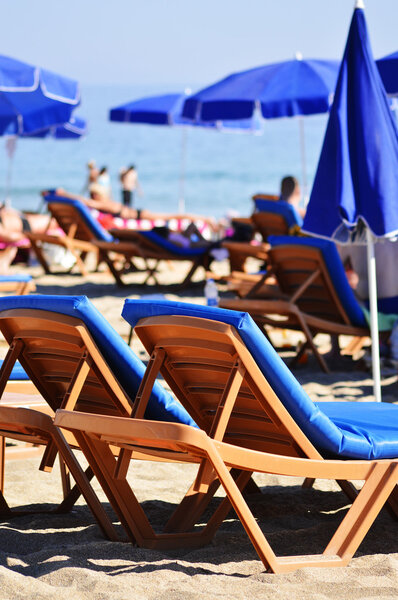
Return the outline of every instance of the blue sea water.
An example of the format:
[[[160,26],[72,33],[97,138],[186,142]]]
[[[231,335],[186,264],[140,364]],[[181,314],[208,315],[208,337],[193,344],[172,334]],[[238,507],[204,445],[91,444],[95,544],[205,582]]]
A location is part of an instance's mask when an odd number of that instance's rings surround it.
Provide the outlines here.
[[[143,96],[184,89],[151,86],[95,86],[82,87],[82,103],[76,113],[89,121],[89,134],[81,140],[19,139],[12,166],[11,204],[20,209],[37,210],[40,205],[40,189],[60,187],[79,194],[84,187],[87,161],[94,158],[99,166],[107,166],[110,173],[114,198],[120,200],[119,169],[134,162],[137,168],[144,196],[137,199],[136,206],[159,212],[176,212],[178,207],[181,167],[183,128],[112,123],[108,119],[109,108]],[[229,133],[197,128],[185,129],[185,179],[184,194],[187,212],[222,217],[230,208],[245,216],[251,212],[250,197],[256,192],[278,193],[280,178],[290,173],[301,179],[301,162],[298,119],[267,120],[262,135]],[[311,186],[321,148],[327,117],[321,115],[304,118],[308,179]],[[0,201],[5,197],[8,163],[4,144],[3,159],[0,163]]]

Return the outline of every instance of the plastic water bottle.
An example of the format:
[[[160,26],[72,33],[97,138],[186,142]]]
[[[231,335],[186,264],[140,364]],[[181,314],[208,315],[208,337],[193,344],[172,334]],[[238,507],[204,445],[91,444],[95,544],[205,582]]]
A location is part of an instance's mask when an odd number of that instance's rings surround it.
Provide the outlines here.
[[[208,279],[205,285],[204,290],[207,305],[213,307],[218,305],[219,298],[217,286],[214,280],[212,279]]]

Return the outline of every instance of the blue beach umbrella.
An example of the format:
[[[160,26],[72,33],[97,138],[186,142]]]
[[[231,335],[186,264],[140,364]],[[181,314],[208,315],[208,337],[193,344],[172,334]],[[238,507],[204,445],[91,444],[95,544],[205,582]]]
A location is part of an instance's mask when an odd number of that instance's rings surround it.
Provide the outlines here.
[[[183,116],[192,120],[243,119],[251,118],[256,111],[265,119],[295,116],[299,117],[327,112],[332,102],[339,65],[338,61],[310,59],[304,60],[298,53],[295,59],[266,65],[233,74],[212,85],[201,90],[186,100],[183,110]],[[307,180],[303,120],[299,118],[304,195],[307,193]]]
[[[0,55],[0,135],[21,135],[43,129],[54,125],[66,123],[70,119],[73,109],[80,103],[80,91],[78,83],[73,80],[54,73],[5,56]]]
[[[398,233],[398,132],[380,76],[372,55],[363,8],[363,2],[359,0],[356,4],[340,69],[333,105],[330,112],[329,119],[312,191],[303,227],[306,232],[343,242],[359,241],[361,228],[365,230],[368,255],[369,294],[371,315],[372,355],[375,399],[381,400],[377,312],[376,274],[373,243],[375,239],[394,236]]]
[[[59,140],[76,140],[87,134],[87,123],[85,119],[77,117],[71,116],[68,122],[61,125],[55,125],[30,133],[26,133],[19,136],[21,139],[36,139],[53,138]],[[17,145],[18,135],[6,136],[6,151],[8,159],[8,163],[6,179],[6,184],[5,203],[10,204],[10,195],[12,172],[13,160]]]
[[[381,58],[377,60],[376,63],[387,94],[394,96],[398,95],[398,51]]]
[[[256,133],[260,132],[260,124],[258,120],[252,118],[228,121],[224,120],[210,121],[203,121],[199,119],[194,122],[182,116],[182,108],[190,92],[188,90],[184,92],[166,94],[140,98],[114,108],[110,109],[109,118],[112,121],[127,123],[170,126],[183,126],[182,136],[179,205],[179,212],[185,212],[184,193],[187,127],[198,126],[220,131],[239,131]]]
[[[56,125],[28,134],[22,135],[23,138],[43,138],[66,139],[78,139],[87,134],[87,121],[82,118],[72,116],[67,123],[60,125]]]

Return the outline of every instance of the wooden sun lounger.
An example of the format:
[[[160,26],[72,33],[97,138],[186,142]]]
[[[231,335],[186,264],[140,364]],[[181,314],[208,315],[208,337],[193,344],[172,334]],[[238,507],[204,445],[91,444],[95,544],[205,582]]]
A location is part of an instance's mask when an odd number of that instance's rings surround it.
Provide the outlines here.
[[[266,569],[273,572],[284,572],[310,566],[344,566],[349,562],[376,517],[394,489],[398,480],[398,458],[371,460],[352,459],[346,453],[327,460],[302,429],[300,411],[312,410],[310,400],[307,408],[293,407],[300,414],[294,416],[270,384],[288,371],[268,345],[263,350],[272,353],[270,379],[266,378],[236,328],[223,321],[229,311],[207,312],[211,319],[202,318],[206,313],[205,307],[164,303],[146,310],[156,315],[139,320],[136,331],[151,357],[130,418],[79,414],[64,410],[57,411],[54,423],[64,431],[73,432],[92,467],[106,483],[104,489],[132,540],[141,546],[160,549],[203,544],[210,540],[233,506]],[[321,555],[295,556],[276,556],[241,493],[253,472],[270,473],[296,477],[336,479],[344,486],[352,480],[364,480],[364,485]],[[128,466],[137,451],[164,454],[194,463],[200,463],[196,479],[162,533],[153,530],[127,479]],[[147,400],[158,370],[197,423],[199,429],[178,424],[143,420]],[[227,497],[219,504],[202,529],[190,530],[208,505],[220,483]],[[396,419],[398,407],[378,404],[379,409]],[[255,352],[261,352],[266,341],[258,334],[254,333]],[[286,390],[300,387],[289,373]],[[115,457],[111,449],[114,444],[122,448],[119,457]],[[303,423],[309,432],[315,425],[306,421],[303,414]],[[141,309],[133,309],[130,322],[134,321]],[[394,426],[394,440],[398,445],[398,427]],[[238,314],[234,322],[245,328]],[[249,322],[248,336],[255,326]]]
[[[6,293],[11,292],[16,295],[24,295],[35,291],[36,287],[35,283],[32,278],[28,276],[24,276],[20,277],[17,275],[14,276],[10,274],[9,276],[0,276],[0,293]]]
[[[111,539],[118,539],[116,532],[89,483],[93,473],[90,467],[84,474],[71,448],[78,448],[75,437],[59,435],[52,425],[54,412],[59,408],[118,416],[131,415],[132,405],[145,370],[142,362],[84,296],[22,296],[0,298],[0,329],[10,347],[0,371],[0,434],[2,438],[27,442],[45,447],[40,469],[47,471],[51,470],[57,453],[66,465],[77,485],[70,489],[66,475],[63,479],[64,499],[56,511],[68,511],[82,493],[105,535]],[[187,423],[193,422],[182,408],[159,384],[155,384],[151,399],[150,414]],[[8,381],[11,371],[17,358],[41,396],[41,400],[25,394],[11,392]],[[1,441],[0,480],[4,481],[4,440]],[[9,518],[10,514],[4,495],[0,495],[0,511]]]
[[[279,201],[277,197],[269,195],[258,194],[252,197],[255,204],[255,209],[249,220],[255,232],[261,235],[262,239],[261,245],[255,246],[249,242],[231,242],[227,241],[223,243],[223,247],[227,249],[230,255],[230,271],[244,271],[244,266],[247,258],[252,257],[262,260],[265,264],[268,263],[268,252],[270,247],[268,242],[268,238],[273,235],[296,235],[300,230],[302,222],[300,217],[296,212],[293,206],[283,201]],[[240,218],[235,221],[242,221]]]
[[[144,270],[147,274],[142,284],[146,284],[152,280],[154,284],[159,284],[157,277],[158,264],[162,261],[188,261],[192,263],[190,268],[184,279],[178,286],[182,288],[189,285],[195,272],[200,266],[207,272],[210,264],[210,257],[208,252],[205,248],[185,249],[162,238],[152,232],[143,232],[127,229],[115,229],[108,231],[120,242],[116,245],[112,242],[99,241],[95,243],[99,249],[100,259],[107,264],[118,285],[123,286],[124,282],[122,276],[127,266],[131,263],[133,258],[140,258],[144,260],[146,266]],[[125,260],[119,269],[114,256],[115,251],[123,255]]]
[[[64,233],[64,235],[60,235],[48,233],[27,233],[33,251],[44,270],[48,274],[52,273],[52,269],[44,250],[46,244],[58,246],[67,250],[73,255],[76,261],[76,265],[84,277],[89,273],[85,261],[88,253],[96,253],[98,262],[98,250],[93,241],[95,238],[95,233],[76,208],[75,204],[66,202],[61,198],[54,196],[46,197],[48,209],[60,228]]]
[[[278,245],[273,245],[269,253],[270,269],[267,274],[251,277],[250,281],[246,279],[240,283],[237,274],[233,283],[243,297],[236,299],[222,299],[219,307],[249,312],[260,326],[270,325],[275,327],[287,329],[299,329],[304,333],[306,341],[294,359],[295,363],[307,349],[312,350],[319,364],[326,373],[330,370],[317,348],[314,339],[318,333],[327,333],[331,335],[347,335],[364,340],[370,333],[362,312],[346,280],[340,260],[336,250],[329,242],[307,238],[284,237],[271,239]],[[277,284],[274,295],[273,288],[263,284],[270,273],[275,277]],[[324,251],[332,253],[333,273],[325,260]],[[356,321],[348,314],[347,303],[353,304],[356,314]],[[336,289],[335,276],[338,270],[341,276],[342,290]]]

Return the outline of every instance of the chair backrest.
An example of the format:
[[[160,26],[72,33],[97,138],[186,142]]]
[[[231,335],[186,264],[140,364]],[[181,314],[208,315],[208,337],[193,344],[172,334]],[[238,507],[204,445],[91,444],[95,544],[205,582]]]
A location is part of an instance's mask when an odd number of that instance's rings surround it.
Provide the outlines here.
[[[0,298],[0,330],[11,347],[8,356],[13,352],[13,358],[17,358],[43,397],[54,411],[67,403],[76,402],[74,407],[78,410],[106,414],[129,415],[145,370],[143,363],[95,308],[85,296],[20,296]],[[156,383],[153,389],[146,417],[189,424],[194,424],[187,414],[160,384]]]
[[[199,425],[212,435],[219,427],[225,441],[268,452],[296,455],[303,453],[314,458],[318,453],[357,458],[371,458],[375,452],[372,441],[367,435],[366,426],[360,424],[355,428],[338,418],[334,422],[322,409],[322,403],[314,404],[247,313],[169,301],[142,301],[126,300],[122,316],[134,327],[149,352],[153,349],[165,350],[162,372],[175,394]],[[231,401],[230,390],[238,395],[230,415],[223,413],[224,422],[219,425],[217,413]],[[215,322],[224,326],[215,328]]]
[[[269,241],[271,248],[269,255],[269,259],[281,290],[290,297],[295,297],[295,302],[302,312],[334,322],[366,328],[367,324],[364,313],[349,284],[341,260],[334,243],[330,241],[321,239],[289,236],[270,236]]]
[[[294,229],[302,227],[302,220],[300,216],[292,205],[282,200],[277,201],[258,198],[255,201],[255,211],[252,215],[252,220],[256,228],[261,234],[266,241],[270,235],[288,235]]]
[[[102,241],[113,241],[114,239],[100,224],[93,216],[88,208],[82,202],[53,194],[48,194],[44,198],[48,205],[48,208],[62,230],[68,235],[72,233],[74,238],[85,241],[91,241],[95,240]]]

